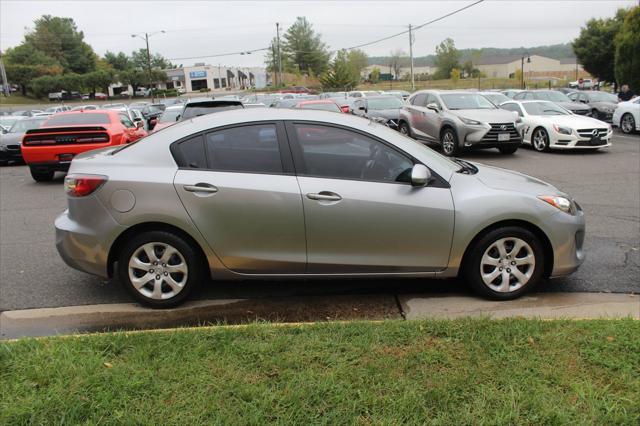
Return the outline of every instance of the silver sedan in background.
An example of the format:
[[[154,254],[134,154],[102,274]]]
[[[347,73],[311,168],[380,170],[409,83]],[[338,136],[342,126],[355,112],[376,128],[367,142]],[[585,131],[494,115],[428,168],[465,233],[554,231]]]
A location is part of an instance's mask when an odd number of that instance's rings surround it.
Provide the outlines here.
[[[57,249],[67,264],[77,269],[104,277],[117,276],[130,294],[142,304],[161,308],[179,305],[202,281],[257,278],[416,277],[429,278],[464,277],[481,296],[502,300],[516,298],[533,288],[542,278],[573,273],[583,261],[584,217],[581,208],[571,197],[545,182],[514,172],[441,156],[427,147],[383,125],[354,116],[315,110],[263,109],[227,111],[186,120],[132,144],[88,152],[75,157],[65,181],[69,208],[55,221]]]

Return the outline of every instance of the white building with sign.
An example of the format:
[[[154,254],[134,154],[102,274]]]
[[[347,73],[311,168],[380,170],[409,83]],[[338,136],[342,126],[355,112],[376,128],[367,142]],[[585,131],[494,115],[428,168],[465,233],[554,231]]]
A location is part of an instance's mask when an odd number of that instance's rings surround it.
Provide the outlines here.
[[[231,67],[219,65],[213,65],[197,64],[194,66],[166,70],[168,81],[163,84],[157,85],[162,89],[183,88],[187,92],[241,90],[252,88],[258,89],[267,87],[269,76],[265,68],[255,67]]]

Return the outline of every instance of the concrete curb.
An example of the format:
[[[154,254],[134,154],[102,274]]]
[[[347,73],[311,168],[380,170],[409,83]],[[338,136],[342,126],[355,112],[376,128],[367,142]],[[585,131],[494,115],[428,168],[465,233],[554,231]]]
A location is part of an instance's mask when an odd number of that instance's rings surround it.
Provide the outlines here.
[[[443,297],[426,298],[420,295],[405,295],[399,296],[401,306],[407,319],[450,318],[486,316],[493,318],[526,317],[524,318],[563,319],[631,318],[640,319],[640,295],[634,294],[588,293],[539,293],[530,295],[511,301],[490,301],[474,297],[454,295]]]

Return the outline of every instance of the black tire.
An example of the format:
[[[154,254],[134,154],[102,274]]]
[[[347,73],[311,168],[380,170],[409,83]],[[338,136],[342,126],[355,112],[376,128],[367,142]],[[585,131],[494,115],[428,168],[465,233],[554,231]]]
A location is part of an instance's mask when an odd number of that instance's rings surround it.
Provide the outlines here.
[[[444,155],[451,157],[458,155],[460,151],[458,144],[458,138],[456,132],[451,128],[448,127],[441,131],[440,137],[440,141]],[[452,143],[444,141],[449,137],[452,139]]]
[[[510,300],[515,299],[532,290],[541,280],[545,268],[544,261],[544,248],[538,237],[527,229],[515,226],[509,226],[492,230],[483,235],[468,248],[462,268],[462,274],[466,282],[470,284],[476,293],[486,298],[494,300]],[[535,265],[525,266],[527,273],[529,267],[534,268],[527,282],[519,288],[514,287],[513,291],[504,292],[496,291],[485,283],[481,275],[481,261],[487,250],[495,243],[500,240],[505,239],[509,242],[509,238],[517,238],[527,243],[534,257]],[[500,283],[500,274],[496,279],[496,283]],[[515,252],[514,258],[519,254]],[[514,266],[506,265],[505,268]],[[511,260],[505,260],[508,264]],[[519,271],[524,271],[518,267]]]
[[[626,134],[630,134],[634,132],[636,125],[635,120],[632,114],[630,113],[625,113],[621,118],[620,124],[620,128],[622,132]],[[627,127],[622,125],[622,124],[625,120],[629,120],[630,125],[627,129]]]
[[[30,172],[33,179],[37,182],[45,182],[52,181],[55,174],[55,172],[50,170],[46,171],[40,171],[33,169],[35,168],[30,168]]]
[[[539,152],[547,152],[550,150],[549,146],[550,144],[549,140],[549,136],[546,130],[541,127],[537,127],[533,132],[531,136],[531,145],[533,149]],[[539,144],[535,143],[535,139],[538,134],[542,139],[543,137],[544,142]]]
[[[503,147],[500,147],[498,148],[501,154],[503,154],[508,155],[513,154],[517,151],[519,147],[517,146],[507,146]]]
[[[410,126],[405,122],[401,122],[398,127],[398,131],[402,134],[403,134],[409,137],[412,137],[411,132]]]
[[[143,305],[153,308],[171,308],[180,304],[199,286],[204,276],[206,263],[200,256],[197,250],[183,238],[173,233],[165,231],[148,231],[140,234],[131,239],[124,245],[118,258],[118,273],[120,281],[130,295]],[[165,299],[156,299],[145,295],[136,289],[131,280],[129,273],[129,262],[134,254],[139,252],[142,246],[149,243],[165,244],[176,249],[182,257],[187,267],[186,281],[179,292],[173,296]],[[145,291],[151,291],[153,276],[145,286]],[[161,288],[168,289],[168,285],[162,278]],[[169,273],[171,277],[181,278],[180,273]],[[168,274],[160,272],[160,277]],[[153,267],[150,260],[150,267]],[[153,275],[150,269],[148,272]]]

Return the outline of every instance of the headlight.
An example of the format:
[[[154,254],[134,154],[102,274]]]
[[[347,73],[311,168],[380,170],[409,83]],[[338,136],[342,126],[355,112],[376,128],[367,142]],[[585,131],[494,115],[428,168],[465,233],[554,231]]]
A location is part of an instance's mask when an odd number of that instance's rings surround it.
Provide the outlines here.
[[[547,203],[553,206],[566,213],[574,215],[576,211],[575,204],[568,198],[561,196],[538,196],[538,199]]]
[[[572,130],[569,128],[557,125],[558,124],[554,124],[553,127],[556,132],[561,134],[570,135],[572,134]]]
[[[482,125],[482,123],[478,121],[469,119],[463,117],[459,117],[462,122],[468,125]]]

